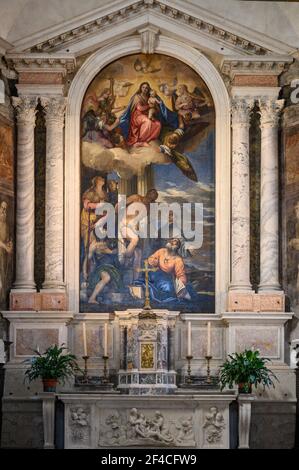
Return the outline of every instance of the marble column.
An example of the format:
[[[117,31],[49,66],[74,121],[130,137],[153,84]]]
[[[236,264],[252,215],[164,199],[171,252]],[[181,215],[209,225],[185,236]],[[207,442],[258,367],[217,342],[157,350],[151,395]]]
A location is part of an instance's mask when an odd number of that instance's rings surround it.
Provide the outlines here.
[[[34,223],[35,193],[34,152],[34,134],[37,98],[30,96],[23,96],[19,97],[13,97],[13,106],[15,107],[17,115],[17,185],[16,208],[16,275],[13,287],[13,291],[34,292],[36,289],[34,278]]]
[[[278,131],[279,117],[284,101],[266,97],[259,99],[259,103],[261,119],[261,175],[260,230],[260,280],[259,291],[275,291],[280,290],[279,275],[279,210],[278,189],[279,185],[278,168]]]
[[[45,279],[43,285],[43,289],[58,290],[63,290],[65,287],[64,283],[63,260],[63,243],[64,229],[63,224],[64,178],[63,155],[63,141],[64,118],[66,99],[62,97],[49,97],[41,99],[41,103],[45,110],[46,116],[46,193],[45,236]]]
[[[249,178],[250,174],[249,169],[249,138],[250,116],[254,103],[254,99],[245,97],[235,97],[232,102],[232,256],[231,290],[250,291],[252,290],[250,282],[250,195]]]

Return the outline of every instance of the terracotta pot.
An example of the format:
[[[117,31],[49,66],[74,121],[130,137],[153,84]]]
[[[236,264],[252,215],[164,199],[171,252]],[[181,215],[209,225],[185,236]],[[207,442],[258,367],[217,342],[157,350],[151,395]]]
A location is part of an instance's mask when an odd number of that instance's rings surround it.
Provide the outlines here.
[[[44,392],[56,392],[57,380],[58,379],[43,379],[43,386]]]
[[[238,390],[240,394],[251,394],[252,392],[252,384],[250,383],[239,383],[238,386]]]

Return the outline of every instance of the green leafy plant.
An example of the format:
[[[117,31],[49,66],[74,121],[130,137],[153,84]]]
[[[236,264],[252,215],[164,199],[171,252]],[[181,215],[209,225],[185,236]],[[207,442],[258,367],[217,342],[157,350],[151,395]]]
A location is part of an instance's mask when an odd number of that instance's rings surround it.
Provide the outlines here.
[[[267,368],[266,363],[271,360],[260,356],[260,352],[257,350],[246,350],[243,352],[229,355],[227,361],[220,367],[219,380],[222,391],[228,384],[228,388],[233,388],[234,383],[235,384],[239,385],[239,390],[244,393],[250,393],[252,385],[257,386],[258,384],[262,384],[264,388],[272,386],[275,387],[273,380],[274,379],[278,380],[274,373],[269,369]]]
[[[30,367],[25,371],[25,376],[30,382],[39,378],[45,380],[50,379],[54,379],[60,382],[64,383],[66,379],[72,376],[77,372],[82,372],[77,363],[76,356],[70,353],[64,353],[68,349],[63,346],[59,347],[56,345],[51,345],[43,354],[36,350],[33,352],[37,355],[30,360]]]

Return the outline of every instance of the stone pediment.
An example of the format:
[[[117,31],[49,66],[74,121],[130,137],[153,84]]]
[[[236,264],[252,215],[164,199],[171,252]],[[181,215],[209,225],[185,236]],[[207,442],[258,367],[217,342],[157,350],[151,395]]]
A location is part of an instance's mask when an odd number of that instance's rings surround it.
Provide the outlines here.
[[[262,57],[274,55],[283,55],[289,53],[289,47],[281,42],[227,20],[201,7],[196,7],[181,1],[174,2],[153,0],[142,0],[135,2],[112,2],[109,7],[102,7],[90,13],[69,21],[16,42],[10,53],[68,53],[73,54],[77,57],[97,49],[114,40],[137,34],[140,34],[142,52],[153,53],[155,41],[160,34],[178,39],[188,40],[188,44],[210,54],[216,54],[222,59],[228,56],[236,55],[249,58],[253,56]]]

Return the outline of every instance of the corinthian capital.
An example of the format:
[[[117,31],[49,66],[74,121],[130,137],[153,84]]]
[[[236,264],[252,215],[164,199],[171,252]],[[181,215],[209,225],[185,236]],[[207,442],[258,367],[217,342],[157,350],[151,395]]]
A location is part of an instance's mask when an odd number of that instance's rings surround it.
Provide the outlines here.
[[[66,98],[62,97],[41,97],[41,104],[45,110],[46,116],[46,125],[55,125],[63,127],[64,123],[64,118],[66,103]]]
[[[12,97],[12,103],[15,109],[16,109],[17,117],[18,124],[29,125],[35,125],[35,118],[37,110],[36,109],[37,101],[37,97],[25,96],[19,97]]]
[[[232,126],[249,127],[250,123],[250,118],[252,110],[254,106],[254,98],[248,97],[235,97],[232,101],[231,109],[232,115]]]
[[[261,128],[266,127],[277,127],[279,122],[280,113],[284,105],[284,99],[277,100],[272,98],[264,97],[258,100],[260,109],[259,113],[261,117]]]

